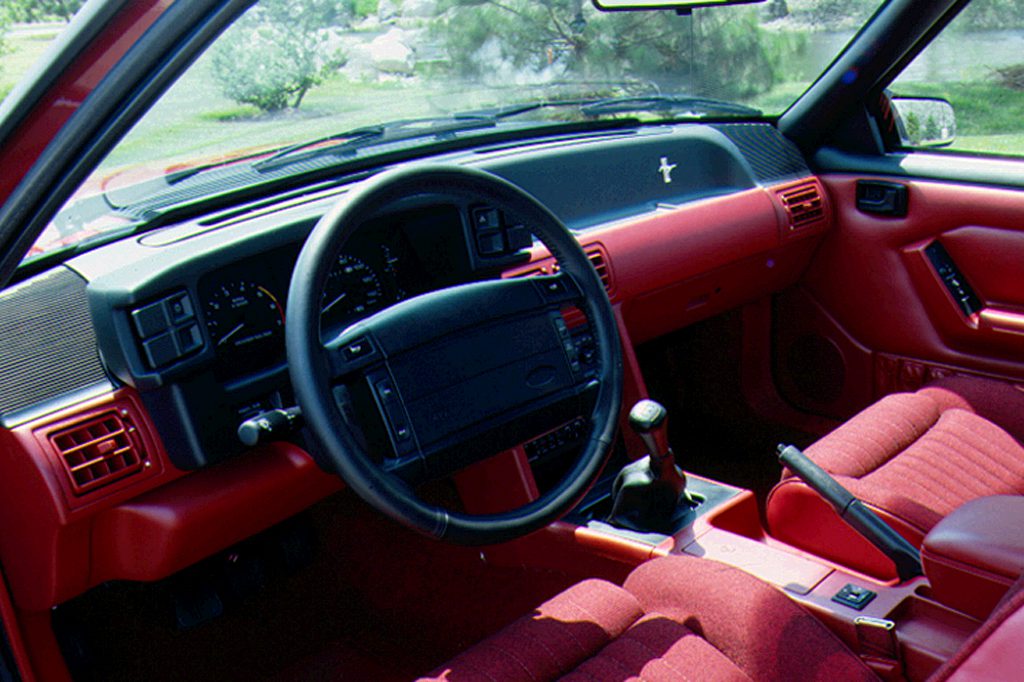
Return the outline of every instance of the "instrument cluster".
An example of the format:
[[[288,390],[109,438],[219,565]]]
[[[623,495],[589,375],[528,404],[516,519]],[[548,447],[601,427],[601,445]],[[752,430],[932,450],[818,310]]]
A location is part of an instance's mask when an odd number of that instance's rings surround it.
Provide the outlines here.
[[[287,318],[287,290],[300,245],[293,245],[240,262],[205,277],[199,282],[199,298],[206,330],[217,357],[216,372],[221,379],[229,379],[278,366],[285,362],[284,330]],[[421,243],[407,218],[393,218],[369,223],[356,232],[337,257],[327,278],[321,298],[321,333],[325,340],[354,323],[406,298],[450,284],[453,268],[436,267],[436,240]]]

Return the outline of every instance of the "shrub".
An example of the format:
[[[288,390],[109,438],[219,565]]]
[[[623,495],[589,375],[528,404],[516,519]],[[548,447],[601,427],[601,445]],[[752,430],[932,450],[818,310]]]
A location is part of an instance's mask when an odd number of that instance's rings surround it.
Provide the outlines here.
[[[299,2],[292,0],[265,0],[238,21],[215,45],[212,56],[213,74],[227,97],[238,103],[253,105],[262,111],[277,111],[288,107],[297,108],[310,88],[321,83],[325,75],[343,63],[343,58],[337,54],[331,54],[324,28],[346,21],[341,4],[327,1]]]
[[[1024,91],[1024,64],[1009,66],[995,69],[996,78],[1000,85],[1011,89]]]
[[[57,19],[64,21],[69,21],[84,3],[84,0],[3,0],[2,3],[9,13],[11,20],[21,22],[36,22]]]

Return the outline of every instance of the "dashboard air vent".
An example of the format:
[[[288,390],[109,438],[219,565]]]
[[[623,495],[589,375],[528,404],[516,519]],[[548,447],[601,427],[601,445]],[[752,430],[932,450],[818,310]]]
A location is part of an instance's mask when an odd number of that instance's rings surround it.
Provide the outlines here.
[[[608,260],[602,248],[593,244],[584,249],[587,256],[605,287],[606,291],[610,297],[613,291],[613,283],[611,271]],[[525,277],[540,275],[549,275],[557,273],[559,269],[559,265],[550,259],[522,271],[516,273],[516,276]]]
[[[594,268],[598,274],[608,293],[611,294],[612,290],[611,274],[603,252],[599,249],[588,249],[586,253]]]
[[[797,230],[823,220],[825,216],[825,209],[820,186],[815,182],[809,182],[779,190],[778,194],[788,215],[790,230]]]
[[[50,434],[50,441],[68,477],[74,494],[81,495],[133,474],[143,469],[148,459],[140,438],[126,411],[111,410],[99,414]]]

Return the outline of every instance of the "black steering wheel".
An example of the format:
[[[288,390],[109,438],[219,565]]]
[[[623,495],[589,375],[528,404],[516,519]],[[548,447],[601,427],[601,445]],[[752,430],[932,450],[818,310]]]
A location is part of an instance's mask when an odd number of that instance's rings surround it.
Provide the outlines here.
[[[310,232],[295,266],[288,296],[286,340],[290,377],[304,420],[331,467],[368,503],[401,523],[428,535],[462,544],[491,544],[518,537],[548,524],[570,510],[592,486],[609,455],[622,397],[623,368],[617,326],[604,286],[576,239],[552,213],[521,189],[487,172],[455,166],[420,166],[382,173],[340,200]],[[460,206],[467,222],[470,209],[484,205],[527,227],[550,251],[561,267],[557,275],[480,281],[431,292],[395,304],[325,340],[320,325],[322,294],[329,272],[355,230],[383,209],[417,201]],[[504,513],[481,515],[454,512],[424,502],[412,490],[417,483],[446,476],[471,463],[494,455],[577,416],[586,416],[589,430],[579,455],[560,482],[529,503]],[[582,366],[563,311],[575,307],[584,313],[596,346],[596,362]],[[475,248],[471,224],[464,231],[471,249]]]

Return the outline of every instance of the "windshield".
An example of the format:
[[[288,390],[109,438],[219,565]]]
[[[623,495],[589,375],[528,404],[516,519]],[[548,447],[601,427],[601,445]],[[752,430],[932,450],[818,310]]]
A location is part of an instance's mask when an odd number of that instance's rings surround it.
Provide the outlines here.
[[[564,125],[595,124],[627,118],[639,124],[667,120],[748,119],[778,116],[799,97],[876,9],[875,0],[770,0],[761,4],[695,10],[688,16],[669,11],[601,13],[586,0],[263,0],[246,12],[203,54],[107,157],[45,231],[27,258],[139,227],[162,208],[231,189],[373,155],[496,133],[528,136]]]

